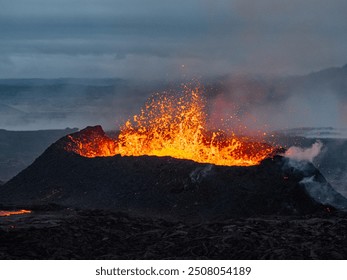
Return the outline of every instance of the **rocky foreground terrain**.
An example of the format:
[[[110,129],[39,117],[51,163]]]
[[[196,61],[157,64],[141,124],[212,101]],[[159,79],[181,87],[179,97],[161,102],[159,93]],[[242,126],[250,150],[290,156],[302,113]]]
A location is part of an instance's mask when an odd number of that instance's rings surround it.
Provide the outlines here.
[[[64,209],[51,211],[37,210],[30,214],[5,217],[0,217],[0,259],[347,259],[347,215],[340,212],[333,212],[329,209],[319,215],[293,216],[265,216],[229,219],[220,221],[201,223],[187,223],[132,216],[119,212],[100,210],[81,210]]]

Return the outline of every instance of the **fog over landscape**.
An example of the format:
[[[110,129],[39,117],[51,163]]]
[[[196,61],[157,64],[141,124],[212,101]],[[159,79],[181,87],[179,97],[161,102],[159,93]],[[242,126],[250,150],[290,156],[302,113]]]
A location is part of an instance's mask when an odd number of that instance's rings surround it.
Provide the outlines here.
[[[330,68],[306,75],[271,78],[252,76],[229,75],[200,80],[202,95],[207,97],[209,123],[212,129],[220,128],[242,133],[257,131],[270,132],[276,130],[287,130],[297,128],[327,128],[323,132],[335,137],[346,137],[347,117],[346,113],[347,103],[347,66]],[[182,91],[181,80],[170,82],[128,80],[116,79],[0,79],[0,128],[10,130],[24,130],[78,128],[82,129],[86,126],[100,124],[107,130],[117,130],[128,119],[139,112],[144,103],[152,94],[166,90],[177,92]]]

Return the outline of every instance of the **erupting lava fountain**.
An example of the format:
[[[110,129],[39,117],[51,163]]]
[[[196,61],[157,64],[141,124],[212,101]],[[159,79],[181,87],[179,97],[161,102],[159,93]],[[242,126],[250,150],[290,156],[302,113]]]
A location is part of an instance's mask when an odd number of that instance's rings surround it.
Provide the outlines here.
[[[208,163],[227,166],[249,166],[259,164],[263,159],[273,156],[278,149],[268,144],[253,140],[248,137],[239,137],[233,134],[229,136],[220,129],[214,132],[207,131],[207,125],[206,101],[199,88],[191,89],[185,86],[183,92],[179,95],[163,93],[153,95],[146,103],[139,115],[135,115],[132,120],[128,120],[123,126],[117,139],[102,137],[76,138],[69,136],[71,140],[66,149],[85,157],[100,157],[113,156],[119,154],[123,156],[140,156],[144,155],[155,156],[168,156],[179,159],[187,159],[202,163]]]

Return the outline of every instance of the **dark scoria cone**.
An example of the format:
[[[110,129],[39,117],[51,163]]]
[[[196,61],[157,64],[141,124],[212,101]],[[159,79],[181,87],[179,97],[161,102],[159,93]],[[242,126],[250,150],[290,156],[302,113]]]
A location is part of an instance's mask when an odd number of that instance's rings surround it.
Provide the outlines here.
[[[279,156],[264,160],[259,166],[243,167],[231,167],[202,164],[187,160],[176,159],[169,157],[122,157],[118,155],[112,157],[86,158],[78,155],[65,149],[70,140],[68,136],[61,139],[47,149],[34,163],[0,188],[0,204],[7,205],[11,204],[22,205],[38,205],[53,203],[69,207],[84,208],[98,208],[119,210],[131,212],[137,214],[190,219],[209,219],[268,214],[304,214],[311,213],[325,209],[321,203],[315,200],[308,194],[304,185],[300,182],[305,178],[312,176],[333,190],[320,173],[313,165],[309,164],[304,172],[291,167],[285,159]],[[82,138],[94,133],[99,137],[106,137],[100,126],[75,133],[73,137]],[[334,191],[334,195],[347,205],[346,199]]]

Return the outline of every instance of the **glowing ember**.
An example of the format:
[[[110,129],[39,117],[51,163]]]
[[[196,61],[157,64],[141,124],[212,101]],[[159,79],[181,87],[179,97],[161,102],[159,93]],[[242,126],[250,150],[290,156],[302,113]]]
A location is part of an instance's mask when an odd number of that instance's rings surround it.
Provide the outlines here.
[[[26,210],[22,209],[23,210],[9,211],[0,211],[0,217],[2,217],[14,215],[28,214],[32,212],[30,210]]]
[[[119,154],[123,156],[139,156],[143,155],[158,156],[169,156],[181,159],[187,159],[202,163],[209,163],[228,166],[247,166],[259,164],[264,159],[272,155],[276,149],[267,144],[256,142],[244,137],[228,137],[223,131],[211,132],[207,131],[206,126],[205,100],[201,95],[198,88],[193,90],[185,89],[181,96],[165,94],[156,94],[147,102],[139,115],[135,115],[132,120],[128,120],[122,128],[118,139],[114,140],[104,136],[90,135],[86,138],[75,138],[70,135],[71,145],[66,147],[68,151],[73,151],[85,157],[108,156]]]

